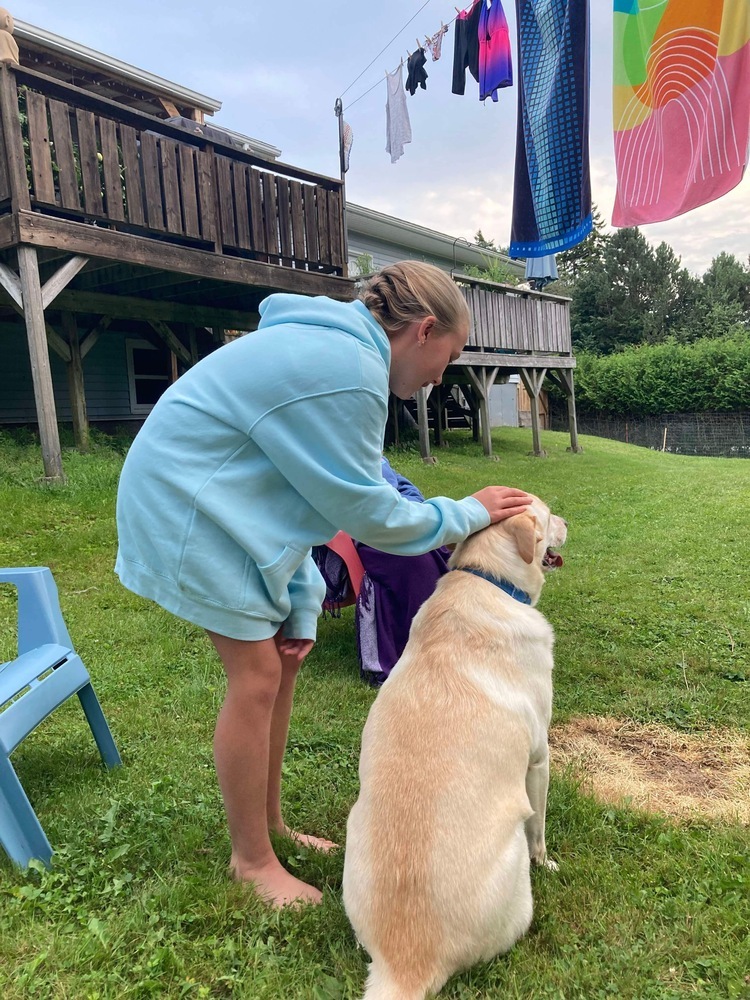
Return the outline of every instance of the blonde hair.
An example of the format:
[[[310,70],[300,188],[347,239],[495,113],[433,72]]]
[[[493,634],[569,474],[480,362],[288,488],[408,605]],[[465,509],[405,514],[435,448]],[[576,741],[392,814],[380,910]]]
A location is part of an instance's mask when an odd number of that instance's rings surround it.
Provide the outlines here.
[[[422,319],[430,315],[436,318],[436,333],[451,333],[462,327],[469,327],[470,315],[465,299],[452,279],[447,273],[433,265],[417,261],[404,261],[384,267],[380,272],[365,280],[357,296],[388,333],[394,332],[413,321]]]

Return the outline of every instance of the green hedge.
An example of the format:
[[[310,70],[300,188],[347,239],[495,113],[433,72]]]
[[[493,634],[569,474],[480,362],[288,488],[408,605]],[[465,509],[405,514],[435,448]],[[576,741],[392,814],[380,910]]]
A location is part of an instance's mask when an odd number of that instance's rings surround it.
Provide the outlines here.
[[[673,342],[633,347],[619,353],[602,357],[584,353],[577,355],[576,382],[576,401],[580,411],[616,415],[644,415],[711,411],[728,412],[750,409],[750,334],[743,330],[728,338],[699,340],[690,345]]]

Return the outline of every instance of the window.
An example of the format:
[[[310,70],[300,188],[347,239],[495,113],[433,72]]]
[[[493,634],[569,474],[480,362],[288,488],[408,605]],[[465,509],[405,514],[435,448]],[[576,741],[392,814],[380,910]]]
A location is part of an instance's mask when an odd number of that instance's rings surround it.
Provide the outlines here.
[[[137,414],[148,413],[172,381],[171,353],[167,347],[158,348],[146,340],[127,340],[126,344],[131,412]]]

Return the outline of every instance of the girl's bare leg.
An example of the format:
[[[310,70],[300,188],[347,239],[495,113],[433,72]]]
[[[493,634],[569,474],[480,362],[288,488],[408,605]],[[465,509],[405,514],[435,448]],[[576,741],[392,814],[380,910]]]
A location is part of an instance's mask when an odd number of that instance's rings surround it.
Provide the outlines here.
[[[338,846],[331,841],[295,831],[286,825],[282,817],[281,798],[281,784],[282,766],[288,735],[295,685],[300,666],[306,654],[286,653],[280,645],[283,641],[279,632],[276,638],[281,664],[281,677],[279,689],[272,715],[271,726],[267,808],[268,825],[270,829],[290,837],[302,844],[320,850],[328,851]]]
[[[227,693],[217,721],[214,742],[214,753],[217,773],[226,811],[232,848],[231,869],[236,879],[254,883],[260,895],[278,907],[296,900],[320,903],[321,891],[295,878],[280,863],[274,853],[269,838],[267,814],[268,782],[272,719],[281,684],[282,667],[275,640],[251,641],[236,640],[208,632],[227,673]]]

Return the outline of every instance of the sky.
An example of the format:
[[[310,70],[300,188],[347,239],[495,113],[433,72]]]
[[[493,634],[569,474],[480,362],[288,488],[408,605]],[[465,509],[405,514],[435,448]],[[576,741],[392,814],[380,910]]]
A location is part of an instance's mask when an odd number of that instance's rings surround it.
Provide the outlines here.
[[[343,94],[344,116],[355,134],[346,186],[348,201],[471,241],[477,231],[505,246],[510,239],[516,124],[516,87],[501,91],[499,103],[480,103],[470,76],[464,98],[452,94],[453,29],[444,38],[442,59],[427,64],[427,89],[407,98],[414,140],[395,165],[385,151],[385,70],[392,71],[420,41],[456,16],[455,6],[442,0],[418,0],[217,0],[213,3],[182,0],[107,2],[100,0],[31,0],[7,5],[14,17],[111,55],[222,102],[222,109],[211,121],[281,148],[283,162],[338,177],[338,129],[334,111],[335,99]],[[702,274],[717,254],[725,250],[746,261],[750,250],[750,176],[723,198],[676,219],[641,228],[651,243],[668,242],[692,273]],[[592,195],[609,227],[616,189],[612,131],[612,0],[591,0],[591,96],[590,143]],[[515,65],[515,0],[505,0],[504,7],[510,25]],[[352,87],[352,82],[415,14],[414,19]]]

